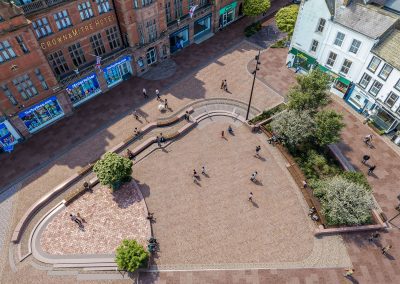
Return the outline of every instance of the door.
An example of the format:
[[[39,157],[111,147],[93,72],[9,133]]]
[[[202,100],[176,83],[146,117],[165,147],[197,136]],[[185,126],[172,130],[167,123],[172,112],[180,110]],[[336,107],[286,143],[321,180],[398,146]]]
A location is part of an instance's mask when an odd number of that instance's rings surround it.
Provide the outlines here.
[[[228,21],[228,14],[225,12],[222,16],[222,26],[225,27],[227,25]]]
[[[147,63],[148,65],[152,64],[156,62],[156,53],[155,48],[152,48],[148,50],[146,54],[147,59]]]

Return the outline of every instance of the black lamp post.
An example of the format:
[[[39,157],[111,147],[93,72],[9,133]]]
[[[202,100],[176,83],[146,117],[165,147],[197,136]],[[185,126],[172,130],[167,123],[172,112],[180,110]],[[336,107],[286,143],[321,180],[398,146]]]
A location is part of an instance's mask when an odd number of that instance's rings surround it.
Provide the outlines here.
[[[259,60],[260,55],[260,51],[259,49],[258,55],[255,56],[256,64],[255,70],[251,73],[254,75],[253,78],[252,86],[249,100],[247,112],[246,116],[246,120],[248,120],[251,104],[253,93],[256,76],[256,74],[259,69],[258,65],[262,63]]]

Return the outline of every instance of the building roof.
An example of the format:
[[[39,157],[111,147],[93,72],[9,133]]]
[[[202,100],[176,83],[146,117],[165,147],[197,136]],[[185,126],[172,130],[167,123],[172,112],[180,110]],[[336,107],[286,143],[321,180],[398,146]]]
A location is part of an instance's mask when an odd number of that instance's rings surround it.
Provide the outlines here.
[[[400,31],[398,30],[394,30],[390,35],[375,48],[371,51],[377,55],[391,65],[399,70],[400,70]]]
[[[336,15],[334,21],[342,25],[362,34],[371,38],[376,39],[382,35],[395,24],[398,19],[396,15],[387,11],[368,5],[363,5],[358,3],[354,3],[349,5],[348,7],[341,7],[336,11]]]

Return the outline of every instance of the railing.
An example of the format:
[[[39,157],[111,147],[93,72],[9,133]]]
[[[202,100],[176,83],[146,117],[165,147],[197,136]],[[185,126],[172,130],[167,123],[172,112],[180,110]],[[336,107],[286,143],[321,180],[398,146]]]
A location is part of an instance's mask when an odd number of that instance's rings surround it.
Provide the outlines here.
[[[192,19],[196,19],[199,18],[205,14],[209,12],[211,12],[212,6],[211,4],[205,4],[207,5],[201,7],[196,10],[193,16],[193,18],[190,18],[189,14],[187,14],[183,16],[179,19],[179,25],[178,23],[178,19],[175,20],[168,23],[167,22],[168,30],[174,30],[189,23]]]
[[[34,2],[23,5],[21,7],[26,15],[33,13],[40,10],[45,9],[52,6],[65,2],[71,2],[68,0],[37,0],[39,1],[34,1]]]

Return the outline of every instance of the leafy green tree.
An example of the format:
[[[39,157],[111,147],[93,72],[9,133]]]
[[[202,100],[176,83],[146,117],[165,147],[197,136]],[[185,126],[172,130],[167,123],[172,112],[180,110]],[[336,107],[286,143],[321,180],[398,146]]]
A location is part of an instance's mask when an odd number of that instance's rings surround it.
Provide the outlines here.
[[[149,254],[143,247],[143,246],[137,243],[136,240],[123,240],[121,245],[116,249],[116,256],[115,260],[120,270],[131,272],[131,273],[137,270],[138,268],[145,267],[147,263],[149,258]]]
[[[314,122],[309,112],[308,111],[298,112],[294,110],[288,110],[290,111],[285,111],[277,115],[270,125],[274,133],[283,138],[284,142],[290,147],[295,147],[299,144],[304,142],[313,134],[314,128]]]
[[[270,0],[245,0],[244,3],[243,11],[246,16],[256,16],[260,15],[265,12],[270,8],[271,4],[270,5]]]
[[[358,184],[364,187],[369,191],[372,192],[372,189],[365,176],[362,172],[349,172],[345,171],[340,175],[344,178],[350,181]]]
[[[298,84],[292,88],[289,92],[288,97],[289,101],[288,102],[289,109],[292,109],[300,111],[307,110],[314,112],[319,108],[324,106],[328,104],[330,100],[328,91],[331,81],[328,75],[319,69],[317,68],[305,75],[301,75],[296,78]]]
[[[338,142],[340,139],[340,133],[345,125],[343,122],[343,116],[335,111],[333,110],[322,110],[316,114],[315,119],[316,124],[315,135],[316,141],[318,145],[322,146],[326,146],[329,144]]]
[[[353,182],[341,176],[337,176],[318,182],[318,186],[314,188],[314,194],[321,199],[322,211],[328,224],[331,225],[361,225],[371,222],[371,211],[374,206],[374,204],[371,191],[367,189],[363,186]]]
[[[110,186],[111,188],[115,189],[119,188],[120,184],[125,181],[129,180],[132,173],[132,161],[126,158],[124,158],[112,152],[107,152],[101,159],[97,161],[93,168],[93,170],[96,174],[101,184]]]
[[[298,14],[299,9],[299,5],[292,5],[282,8],[276,13],[275,18],[275,20],[278,28],[283,32],[287,33],[290,37],[293,35],[294,29]]]

